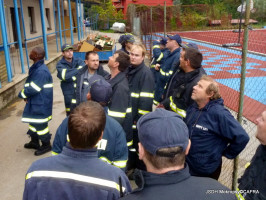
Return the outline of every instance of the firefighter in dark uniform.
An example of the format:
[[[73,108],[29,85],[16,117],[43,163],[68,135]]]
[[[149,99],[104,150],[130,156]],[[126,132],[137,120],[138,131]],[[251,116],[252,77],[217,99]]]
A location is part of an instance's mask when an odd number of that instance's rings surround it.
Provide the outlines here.
[[[133,144],[132,133],[132,110],[130,93],[129,89],[128,82],[125,72],[125,70],[129,67],[130,63],[130,59],[128,55],[123,51],[119,50],[114,53],[114,55],[109,58],[108,65],[110,69],[111,74],[105,78],[111,84],[112,88],[112,95],[110,103],[108,105],[108,115],[116,119],[120,123],[124,130],[126,134],[128,148],[131,148]]]
[[[134,36],[130,33],[126,33],[122,35],[121,35],[118,41],[121,45],[123,47],[119,50],[123,51],[128,54],[130,53],[131,48],[135,41]]]
[[[261,143],[258,147],[255,154],[252,159],[251,162],[246,165],[247,169],[245,170],[244,175],[240,178],[238,182],[239,182],[238,193],[236,193],[238,200],[265,200],[266,198],[266,109],[261,115],[260,117],[256,119],[257,128],[257,132],[256,137],[259,141]]]
[[[136,124],[139,118],[147,113],[152,112],[154,86],[155,86],[153,75],[149,68],[144,64],[145,52],[146,52],[145,47],[141,44],[137,44],[132,46],[130,54],[130,60],[131,64],[127,71],[127,75],[129,82],[129,88],[131,93],[132,105],[132,115],[133,123],[132,127],[133,131],[133,144],[134,150],[130,152],[129,156],[128,169],[133,168],[138,168],[145,169],[145,165],[141,162],[140,162],[136,153],[138,149],[138,137],[137,133]]]
[[[45,53],[42,47],[35,47],[30,53],[30,58],[34,63],[29,70],[29,75],[25,83],[24,88],[18,95],[19,98],[23,98],[26,103],[23,114],[22,118],[22,122],[29,123],[29,129],[27,133],[30,136],[31,140],[30,142],[25,144],[23,148],[32,149],[36,149],[34,155],[38,156],[50,151],[51,149],[50,140],[51,136],[49,132],[48,123],[52,118],[53,92],[53,82],[51,74],[47,67],[44,63],[44,59]],[[42,145],[39,144],[39,140],[41,140]]]
[[[115,200],[131,192],[131,186],[124,172],[120,169],[104,162],[97,157],[97,143],[101,140],[105,126],[106,118],[104,110],[100,104],[92,101],[91,101],[80,104],[69,116],[68,132],[70,143],[65,146],[61,154],[38,160],[32,164],[27,172],[23,197],[23,200],[33,200],[40,199],[59,200],[57,199],[72,200],[76,199]]]
[[[80,69],[85,65],[84,61],[82,59],[73,57],[73,47],[68,44],[64,44],[61,49],[63,57],[62,58],[57,64],[56,69],[57,67],[57,77],[60,79],[61,83],[61,87],[64,97],[65,104],[66,114],[69,115],[71,106],[71,101],[74,94],[76,83],[75,85],[76,76],[79,70]]]

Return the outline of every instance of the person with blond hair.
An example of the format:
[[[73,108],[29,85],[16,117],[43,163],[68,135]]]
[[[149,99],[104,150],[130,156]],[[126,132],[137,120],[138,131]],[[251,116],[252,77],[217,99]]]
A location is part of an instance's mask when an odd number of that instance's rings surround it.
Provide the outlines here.
[[[223,101],[220,94],[219,85],[210,77],[203,75],[197,85],[194,86],[191,98],[196,102],[190,106],[187,111],[187,115],[185,121],[188,127],[191,141],[191,148],[186,160],[189,166],[191,175],[218,179],[220,175],[222,166],[222,158],[223,156],[229,159],[234,159],[245,147],[249,140],[249,136],[239,123],[224,106]]]
[[[139,118],[147,113],[151,112],[152,110],[153,99],[154,95],[153,96],[155,82],[154,81],[153,75],[149,68],[144,64],[144,60],[146,51],[145,47],[141,44],[134,44],[131,49],[130,56],[130,65],[126,72],[128,79],[129,84],[129,88],[131,95],[132,103],[133,135],[133,147],[130,152],[129,157],[128,169],[137,167],[141,168],[145,168],[144,163],[140,164],[136,161],[139,161],[136,152],[135,152],[138,148],[138,138],[137,133],[136,124]]]

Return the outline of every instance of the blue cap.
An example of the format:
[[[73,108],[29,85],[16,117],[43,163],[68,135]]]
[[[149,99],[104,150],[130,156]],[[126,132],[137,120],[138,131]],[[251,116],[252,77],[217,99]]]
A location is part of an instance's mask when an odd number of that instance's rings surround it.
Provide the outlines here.
[[[143,116],[138,120],[137,125],[139,141],[147,151],[154,155],[158,155],[157,150],[162,149],[160,148],[181,147],[184,153],[189,142],[189,134],[188,129],[186,125],[180,116],[174,112],[168,111],[162,108],[158,108],[153,112],[149,113]],[[162,155],[167,157],[172,157],[173,155],[172,152],[170,155]]]
[[[61,48],[62,53],[63,52],[69,49],[73,49],[73,46],[68,44],[64,44]]]
[[[193,43],[188,43],[186,44],[182,44],[182,48],[193,48],[197,50],[198,50],[198,48],[197,44]]]
[[[162,45],[166,45],[167,41],[167,39],[166,38],[162,38],[160,41],[161,46]]]
[[[107,103],[110,101],[112,93],[112,89],[111,84],[110,84],[106,81],[102,79],[95,79],[95,81],[91,83],[90,94],[91,94],[91,98],[92,100],[97,102],[100,103],[100,102]]]
[[[123,43],[127,42],[134,43],[135,41],[134,36],[131,34],[123,34],[125,35],[121,35],[118,41],[119,43]]]
[[[174,40],[179,44],[183,43],[182,42],[182,40],[180,36],[181,35],[176,34],[176,35],[171,36],[173,35],[167,35],[168,38],[172,40]]]

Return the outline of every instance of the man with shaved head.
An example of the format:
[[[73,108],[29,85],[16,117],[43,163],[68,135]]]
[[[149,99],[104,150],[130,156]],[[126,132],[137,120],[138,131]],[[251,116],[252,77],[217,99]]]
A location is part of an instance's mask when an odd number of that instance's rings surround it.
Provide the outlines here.
[[[38,156],[50,151],[51,149],[50,141],[51,135],[49,132],[48,123],[52,118],[53,92],[53,82],[51,74],[47,67],[44,63],[44,59],[45,53],[43,48],[39,47],[34,47],[30,53],[30,58],[34,63],[30,68],[28,77],[25,83],[24,87],[20,92],[18,96],[23,99],[26,103],[23,114],[22,118],[22,122],[29,123],[29,129],[27,133],[31,139],[31,141],[25,144],[23,148],[32,149],[36,149],[34,155]],[[39,140],[41,141],[42,145],[39,144]]]

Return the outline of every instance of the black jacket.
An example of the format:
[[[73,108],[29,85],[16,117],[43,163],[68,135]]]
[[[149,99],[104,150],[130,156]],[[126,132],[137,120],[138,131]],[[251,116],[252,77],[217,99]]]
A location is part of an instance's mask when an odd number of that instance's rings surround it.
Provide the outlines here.
[[[140,65],[135,67],[131,66],[128,68],[127,75],[129,84],[129,88],[131,93],[132,105],[132,114],[133,122],[137,122],[140,117],[145,114],[152,111],[152,107],[154,94],[153,95],[155,83],[154,80],[153,75],[149,68],[142,62]]]
[[[177,171],[171,171],[167,173],[163,174],[156,174],[148,172],[136,170],[135,174],[135,178],[138,188],[133,191],[134,192],[121,199],[132,200],[174,200],[195,200],[193,199],[202,200],[232,200],[236,199],[235,195],[227,188],[214,179],[198,177],[194,177],[189,174],[189,170],[187,166],[185,168]],[[221,191],[228,192],[227,194],[219,193]]]
[[[245,170],[244,174],[239,180],[239,190],[242,190],[247,192],[245,193],[240,194],[243,196],[245,200],[265,200],[266,198],[266,146],[264,145],[260,145],[257,149],[255,154],[252,159],[251,162],[250,166]]]
[[[112,117],[120,123],[126,133],[127,142],[129,147],[132,142],[132,110],[130,93],[127,79],[125,73],[121,72],[111,79],[111,75],[105,77],[107,81],[111,84],[112,88],[112,95],[110,103],[108,105],[108,115]]]
[[[193,88],[197,83],[200,79],[202,75],[206,74],[203,68],[201,67],[190,72],[186,73],[181,69],[178,69],[170,80],[170,81],[166,89],[164,100],[163,99],[162,103],[167,110],[171,110],[183,117],[185,117],[187,108],[194,102],[191,98]]]

